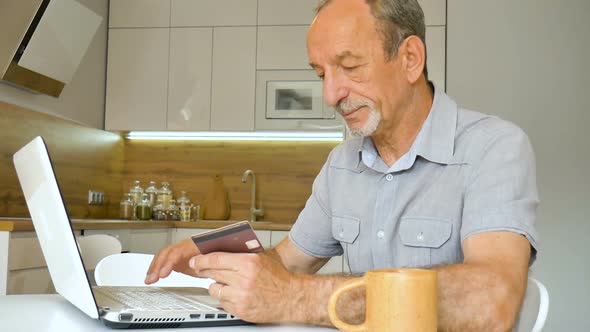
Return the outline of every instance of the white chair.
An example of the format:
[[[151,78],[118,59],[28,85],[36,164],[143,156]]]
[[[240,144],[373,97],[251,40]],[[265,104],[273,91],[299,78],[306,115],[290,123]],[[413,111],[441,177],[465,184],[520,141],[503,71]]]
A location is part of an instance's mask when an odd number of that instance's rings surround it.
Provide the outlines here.
[[[105,257],[114,254],[121,253],[122,247],[120,241],[116,238],[112,236],[103,234],[92,234],[94,235],[82,236],[76,238],[86,270],[94,270],[98,262]]]
[[[515,332],[540,332],[544,325],[548,314],[549,304],[549,295],[545,286],[537,280],[531,277],[529,277],[525,296],[517,322],[513,330]]]
[[[95,281],[93,277],[94,273],[93,272],[98,262],[105,257],[114,254],[121,253],[122,246],[119,240],[112,236],[104,234],[92,234],[94,235],[82,236],[76,238],[88,277],[91,285],[95,285]]]
[[[198,287],[207,288],[216,281],[211,279],[201,278],[197,278],[173,271],[170,276],[150,285],[144,283],[145,277],[154,255],[148,254],[126,253],[122,254],[117,254],[106,257],[99,262],[94,273],[96,282],[98,286],[144,286],[167,287]]]

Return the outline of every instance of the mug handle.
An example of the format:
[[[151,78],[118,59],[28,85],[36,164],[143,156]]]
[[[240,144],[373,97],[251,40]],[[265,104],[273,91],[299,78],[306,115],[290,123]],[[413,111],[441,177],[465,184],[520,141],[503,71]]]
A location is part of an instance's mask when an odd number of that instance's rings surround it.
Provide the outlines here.
[[[332,294],[329,300],[328,309],[329,317],[333,324],[338,328],[345,331],[350,332],[362,332],[367,331],[365,324],[354,325],[348,324],[342,321],[338,316],[336,312],[336,305],[341,295],[350,290],[361,287],[365,286],[366,284],[365,278],[357,278],[346,282],[339,286]]]

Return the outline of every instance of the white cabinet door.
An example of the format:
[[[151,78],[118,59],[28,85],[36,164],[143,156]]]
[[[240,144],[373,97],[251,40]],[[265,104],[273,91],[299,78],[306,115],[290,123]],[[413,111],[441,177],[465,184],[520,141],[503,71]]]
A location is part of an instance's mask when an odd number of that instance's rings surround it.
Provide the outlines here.
[[[186,26],[256,26],[257,4],[257,0],[172,0],[171,11],[171,26],[175,27]]]
[[[208,130],[210,126],[211,96],[212,45],[212,28],[172,28],[170,34],[170,53],[169,76],[167,121],[167,129],[176,130]]]
[[[147,27],[169,27],[170,21],[170,0],[110,0],[109,5],[109,28]]]
[[[129,251],[133,253],[139,253],[154,254],[169,245],[170,241],[170,229],[132,229],[130,235],[130,245]]]
[[[429,80],[433,81],[436,86],[444,90],[446,89],[445,84],[445,64],[446,54],[445,50],[446,40],[446,28],[442,26],[440,27],[426,27],[427,64]]]
[[[265,249],[270,249],[271,247],[271,231],[263,230],[255,230],[255,232],[258,238],[262,245]]]
[[[3,250],[0,254],[1,257],[0,262],[6,265],[0,266],[0,283],[0,295],[13,294],[34,294],[55,293],[54,289],[38,239],[35,232],[0,232],[0,238],[3,242],[0,246]],[[80,231],[74,231],[74,235],[80,235]]]
[[[446,25],[446,0],[418,0],[424,12],[425,20],[425,24],[428,26],[437,26]]]
[[[258,27],[257,61],[256,68],[259,69],[310,69],[307,51],[306,42],[307,26],[270,26],[266,27]]]
[[[210,229],[189,228],[178,228],[173,230],[171,238],[171,243],[169,244],[174,244],[191,237],[193,235],[208,231]]]
[[[131,244],[130,233],[131,235],[130,229],[108,229],[104,230],[85,230],[84,233],[85,236],[96,234],[104,234],[109,235],[118,239],[122,247],[122,251],[130,251],[130,242]]]
[[[314,0],[258,0],[258,25],[294,25],[298,24],[303,25],[309,25],[312,21],[315,15],[315,11],[318,1]]]
[[[213,67],[211,121],[211,130],[233,130],[252,131],[254,127],[254,103],[256,48],[256,27],[216,27],[213,31]]]
[[[150,28],[148,29],[109,29],[106,101],[105,128],[109,130],[166,130],[166,122],[168,67],[169,28]]]

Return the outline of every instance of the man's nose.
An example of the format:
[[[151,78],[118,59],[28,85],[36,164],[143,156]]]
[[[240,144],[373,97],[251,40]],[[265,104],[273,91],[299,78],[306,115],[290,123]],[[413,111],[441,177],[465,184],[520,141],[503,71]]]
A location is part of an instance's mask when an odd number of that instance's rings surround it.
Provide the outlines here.
[[[348,95],[348,90],[345,86],[340,78],[334,75],[329,75],[325,74],[323,82],[323,94],[324,100],[327,105],[331,107],[335,107],[340,101]]]

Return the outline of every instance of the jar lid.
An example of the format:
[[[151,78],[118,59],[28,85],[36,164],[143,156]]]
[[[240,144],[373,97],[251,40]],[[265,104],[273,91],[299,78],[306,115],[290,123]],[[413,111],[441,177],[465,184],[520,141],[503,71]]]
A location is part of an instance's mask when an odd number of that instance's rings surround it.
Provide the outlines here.
[[[143,193],[144,190],[142,189],[140,185],[140,181],[139,180],[135,180],[137,181],[134,181],[134,185],[130,190],[131,193]]]

